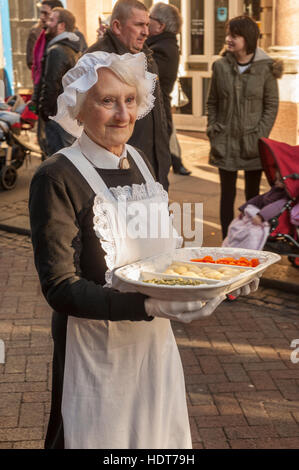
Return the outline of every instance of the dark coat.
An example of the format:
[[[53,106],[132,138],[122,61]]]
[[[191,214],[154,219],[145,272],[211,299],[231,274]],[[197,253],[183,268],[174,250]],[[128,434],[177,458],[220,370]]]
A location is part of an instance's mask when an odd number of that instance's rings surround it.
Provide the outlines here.
[[[158,81],[154,91],[155,101],[155,105],[151,112],[141,119],[136,121],[134,131],[132,136],[128,142],[129,144],[142,150],[145,154],[154,170],[157,179],[167,191],[169,185],[167,176],[171,165],[171,160],[168,141],[169,142],[166,125],[166,119],[161,90]],[[102,51],[109,52],[113,52],[120,55],[130,52],[124,44],[108,29],[102,38],[92,45],[86,52]],[[158,68],[152,56],[152,51],[145,44],[142,52],[146,55],[148,68],[149,72],[158,74]]]
[[[179,48],[177,43],[176,34],[169,32],[163,32],[160,34],[152,36],[147,39],[146,43],[153,52],[154,59],[158,67],[160,84],[162,92],[167,121],[168,133],[170,137],[172,130],[172,126],[171,99],[170,95],[177,77],[179,62]]]
[[[261,49],[257,48],[254,59],[251,65],[244,73],[240,74],[236,60],[233,54],[227,51],[222,58],[218,59],[213,65],[213,74],[207,103],[208,111],[208,124],[207,133],[211,143],[210,164],[228,171],[245,170],[255,170],[262,169],[258,146],[258,140],[262,137],[268,137],[274,123],[278,109],[278,88],[277,79],[282,75],[282,64],[275,61]]]
[[[38,106],[38,113],[44,121],[48,121],[50,116],[57,114],[57,97],[63,92],[62,79],[63,75],[71,68],[75,65],[80,55],[80,40],[74,41],[67,38],[65,38],[53,44],[49,43],[45,50],[42,61],[42,72],[41,79],[38,86],[37,100]]]

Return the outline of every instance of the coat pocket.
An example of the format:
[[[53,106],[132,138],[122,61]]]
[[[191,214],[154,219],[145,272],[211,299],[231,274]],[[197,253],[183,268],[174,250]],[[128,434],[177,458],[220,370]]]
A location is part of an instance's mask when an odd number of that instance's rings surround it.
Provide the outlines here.
[[[221,157],[225,157],[226,153],[227,136],[225,131],[225,127],[224,125],[219,123],[215,123],[210,131],[208,135],[210,140],[211,148],[211,154],[215,156]]]
[[[243,155],[242,155],[244,159],[250,159],[259,158],[259,150],[258,143],[260,136],[257,130],[254,130],[242,136],[242,151]]]

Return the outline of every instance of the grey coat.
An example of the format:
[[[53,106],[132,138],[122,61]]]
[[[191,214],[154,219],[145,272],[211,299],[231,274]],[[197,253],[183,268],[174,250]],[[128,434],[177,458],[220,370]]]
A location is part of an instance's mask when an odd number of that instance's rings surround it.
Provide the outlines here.
[[[277,80],[282,74],[282,62],[274,60],[261,49],[257,48],[254,59],[249,69],[240,74],[236,60],[232,53],[225,51],[222,58],[218,59],[213,65],[213,74],[207,103],[208,111],[208,122],[207,133],[210,140],[211,147],[209,164],[228,171],[245,170],[255,170],[262,169],[258,146],[258,140],[262,137],[268,137],[273,126],[277,114],[279,101]]]

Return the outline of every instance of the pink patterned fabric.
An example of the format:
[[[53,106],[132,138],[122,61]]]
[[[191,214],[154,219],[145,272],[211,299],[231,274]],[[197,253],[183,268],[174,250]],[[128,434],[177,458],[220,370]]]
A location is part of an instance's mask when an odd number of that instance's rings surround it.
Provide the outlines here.
[[[46,41],[45,30],[42,30],[35,44],[33,54],[32,76],[33,81],[34,85],[38,84],[40,80],[42,71],[41,68],[41,63],[45,48],[46,44]]]
[[[299,202],[294,206],[293,207],[290,212],[290,220],[293,225],[298,226],[299,226]]]
[[[243,217],[234,219],[229,226],[227,237],[223,240],[222,246],[235,247],[258,250],[262,250],[269,234],[269,226],[268,222],[264,222],[260,225],[256,225],[252,223],[252,218],[259,212],[259,208],[250,204],[245,208]]]

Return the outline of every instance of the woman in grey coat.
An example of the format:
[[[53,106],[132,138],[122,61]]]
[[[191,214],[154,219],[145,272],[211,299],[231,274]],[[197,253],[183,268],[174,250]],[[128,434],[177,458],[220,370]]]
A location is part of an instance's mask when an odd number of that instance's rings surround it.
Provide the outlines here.
[[[245,170],[245,196],[247,200],[259,194],[259,189],[262,170],[262,166],[258,148],[258,140],[262,137],[268,137],[273,126],[278,110],[278,89],[277,80],[282,74],[282,62],[275,61],[257,46],[259,35],[259,29],[255,21],[246,16],[240,16],[229,20],[227,27],[226,45],[222,53],[222,57],[213,64],[213,74],[208,99],[208,124],[207,133],[210,140],[211,147],[209,163],[219,169],[221,189],[220,214],[223,239],[226,235],[228,227],[234,216],[234,204],[236,193],[236,183],[238,170]]]

